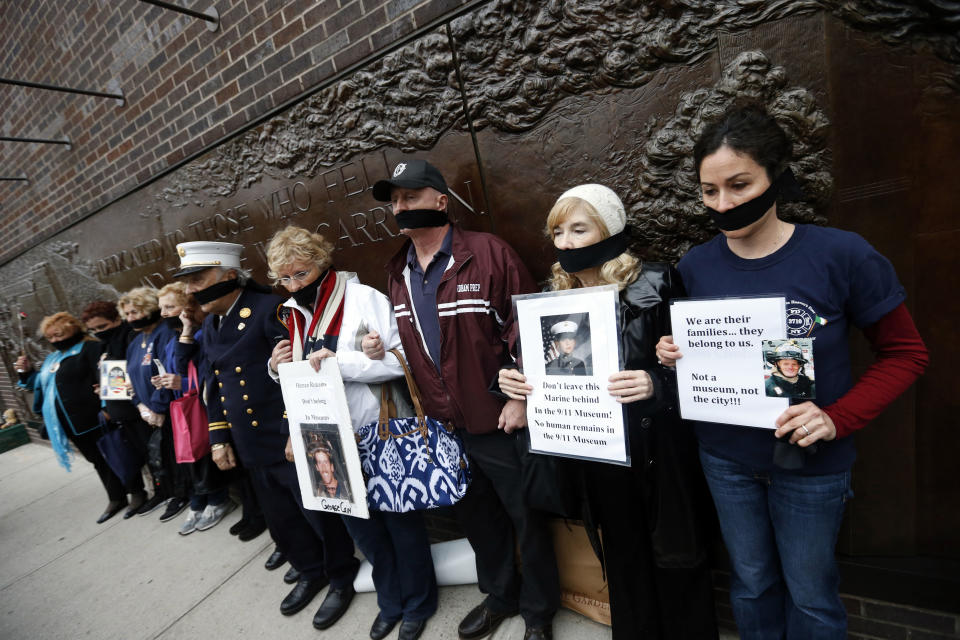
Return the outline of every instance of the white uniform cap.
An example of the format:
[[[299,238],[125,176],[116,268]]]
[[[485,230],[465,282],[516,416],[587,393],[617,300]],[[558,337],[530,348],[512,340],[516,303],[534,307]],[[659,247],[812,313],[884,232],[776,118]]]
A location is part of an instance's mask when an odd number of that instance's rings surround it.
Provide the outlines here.
[[[177,244],[177,251],[180,257],[180,270],[175,273],[174,278],[212,267],[219,267],[227,269],[241,269],[240,259],[243,249],[243,245],[233,243],[221,242],[196,241]]]
[[[555,324],[551,327],[551,333],[555,335],[570,333],[577,333],[578,325],[572,321],[562,321]]]
[[[603,221],[610,235],[615,235],[624,229],[626,221],[625,209],[619,197],[608,187],[597,184],[583,184],[572,188],[565,192],[559,197],[558,201],[570,197],[576,197],[589,203],[597,212]]]

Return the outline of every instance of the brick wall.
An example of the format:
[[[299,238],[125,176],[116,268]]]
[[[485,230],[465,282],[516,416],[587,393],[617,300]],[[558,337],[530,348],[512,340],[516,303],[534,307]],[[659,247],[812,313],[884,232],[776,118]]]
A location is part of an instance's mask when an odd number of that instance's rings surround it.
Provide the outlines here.
[[[298,96],[334,78],[337,74],[468,3],[464,0],[219,0],[211,3],[181,0],[182,4],[201,11],[212,5],[220,12],[220,29],[211,33],[204,21],[134,0],[75,2],[55,0],[24,0],[0,6],[0,39],[5,45],[0,56],[0,75],[9,78],[123,94],[126,102],[0,84],[0,135],[70,140],[73,146],[0,142],[0,176],[27,176],[31,182],[0,182],[0,264],[148,181]]]

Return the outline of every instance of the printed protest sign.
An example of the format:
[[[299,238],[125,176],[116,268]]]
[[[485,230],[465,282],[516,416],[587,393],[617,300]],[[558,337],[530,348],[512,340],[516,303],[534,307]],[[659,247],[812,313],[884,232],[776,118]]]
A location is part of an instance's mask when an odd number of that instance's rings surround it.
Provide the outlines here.
[[[306,508],[365,518],[369,518],[364,481],[342,380],[336,357],[323,359],[320,372],[315,372],[306,360],[279,365],[280,380],[289,423],[292,448],[303,502]]]
[[[677,378],[681,414],[684,419],[776,429],[775,420],[790,405],[787,398],[768,397],[765,388],[763,341],[785,339],[785,301],[783,297],[675,300],[671,305],[673,338],[683,356],[677,363]]]
[[[614,285],[567,291],[513,296],[519,327],[523,372],[534,389],[527,401],[527,417],[532,452],[630,465],[622,407],[607,391],[609,376],[620,370],[616,308],[618,291]]]

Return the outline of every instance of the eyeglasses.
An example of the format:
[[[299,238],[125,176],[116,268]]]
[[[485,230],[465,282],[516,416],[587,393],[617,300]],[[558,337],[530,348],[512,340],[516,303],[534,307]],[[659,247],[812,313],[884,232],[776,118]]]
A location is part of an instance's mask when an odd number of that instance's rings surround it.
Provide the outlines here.
[[[285,286],[289,284],[293,281],[301,282],[305,280],[311,273],[312,269],[300,271],[295,273],[290,276],[283,276],[276,279],[281,284]]]

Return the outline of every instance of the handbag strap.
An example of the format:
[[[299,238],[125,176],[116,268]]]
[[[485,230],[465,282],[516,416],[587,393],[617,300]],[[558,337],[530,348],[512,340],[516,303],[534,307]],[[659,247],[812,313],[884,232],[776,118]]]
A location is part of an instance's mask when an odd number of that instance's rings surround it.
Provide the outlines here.
[[[189,392],[192,387],[195,391],[199,392],[198,375],[196,367],[192,360],[188,360],[188,383],[186,391]]]
[[[388,352],[393,354],[402,366],[410,395],[418,421],[418,429],[422,432],[426,432],[426,421],[419,390],[406,361],[402,353],[397,349],[392,349]],[[389,404],[388,386],[385,382],[381,387],[381,396],[380,415],[378,423],[378,435],[384,440],[390,436],[389,427]]]

